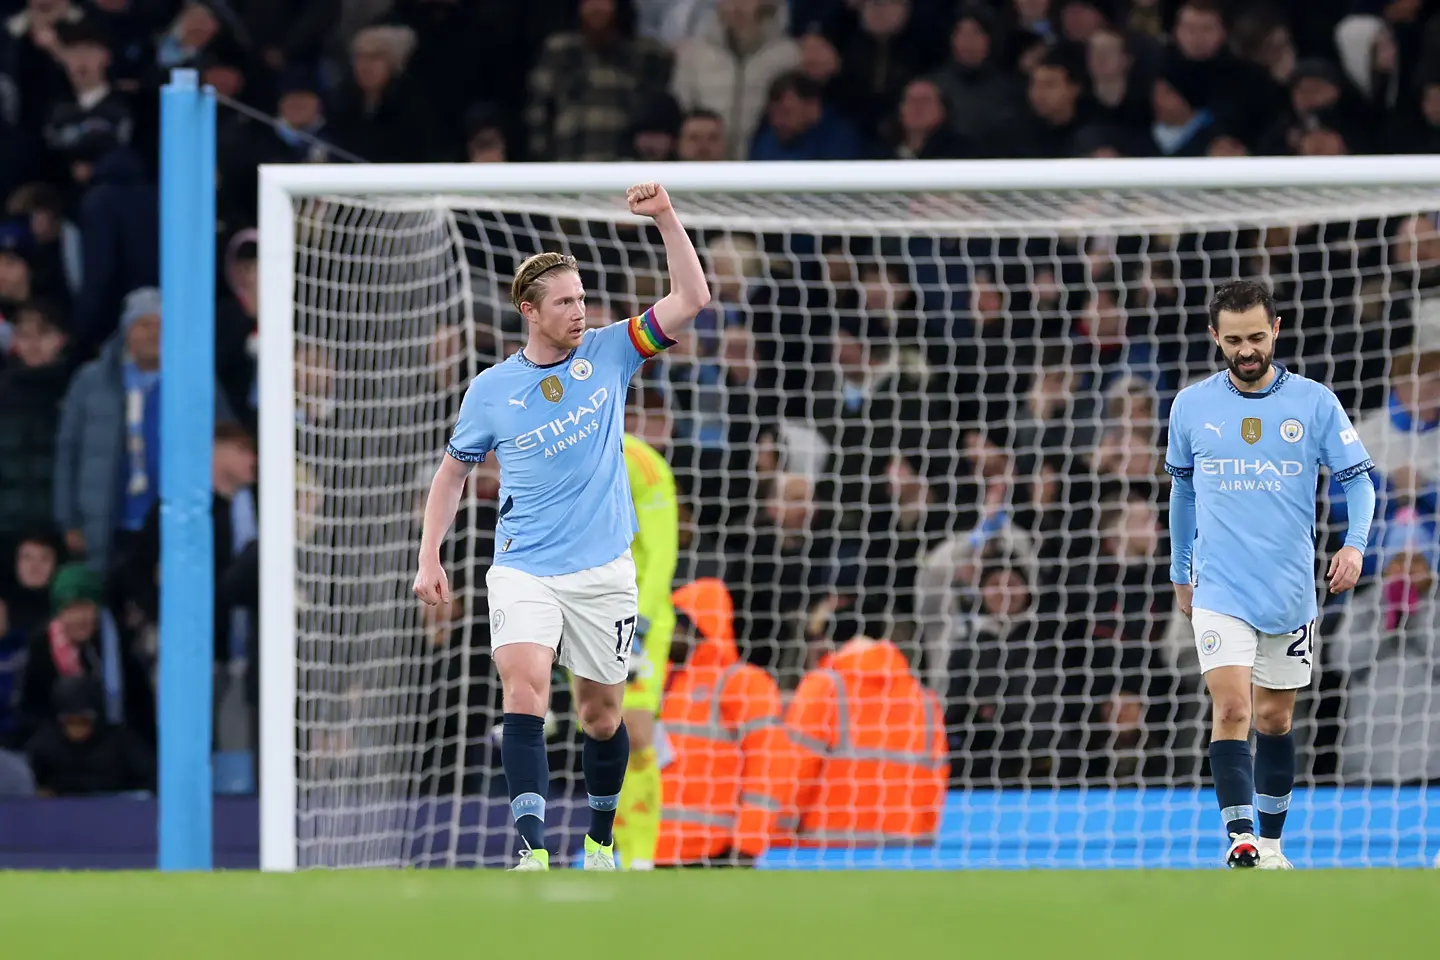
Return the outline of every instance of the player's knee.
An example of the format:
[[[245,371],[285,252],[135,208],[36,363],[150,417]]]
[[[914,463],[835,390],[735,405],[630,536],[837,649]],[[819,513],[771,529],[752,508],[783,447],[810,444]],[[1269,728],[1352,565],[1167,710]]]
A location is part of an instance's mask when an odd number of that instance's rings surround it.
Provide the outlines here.
[[[1226,730],[1242,729],[1248,732],[1251,720],[1251,705],[1248,697],[1236,694],[1222,694],[1214,699],[1213,710],[1214,725],[1217,729]]]
[[[549,677],[540,678],[524,676],[511,676],[503,680],[503,708],[505,712],[525,714],[544,717],[548,708],[549,700]]]
[[[1254,723],[1255,729],[1260,733],[1270,736],[1282,736],[1290,732],[1292,721],[1292,709],[1282,704],[1263,704],[1257,703],[1255,708]]]
[[[619,729],[622,717],[621,713],[604,705],[593,705],[580,709],[580,721],[585,734],[592,739],[602,741],[610,740]]]

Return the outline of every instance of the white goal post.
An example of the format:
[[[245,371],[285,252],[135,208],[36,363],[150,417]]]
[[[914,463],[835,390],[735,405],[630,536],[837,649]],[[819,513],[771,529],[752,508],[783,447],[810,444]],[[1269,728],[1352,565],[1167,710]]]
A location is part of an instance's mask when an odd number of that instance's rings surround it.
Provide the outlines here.
[[[639,221],[624,208],[623,190],[649,179],[666,186],[686,227],[706,232],[782,237],[780,251],[758,250],[760,257],[818,262],[820,255],[789,246],[793,236],[945,241],[978,237],[1019,240],[1007,263],[1033,281],[1042,271],[1025,244],[1031,239],[1132,235],[1150,239],[1200,230],[1231,238],[1228,249],[1167,252],[1179,278],[1190,265],[1229,255],[1237,264],[1270,264],[1266,227],[1286,229],[1297,257],[1306,243],[1294,230],[1312,222],[1350,224],[1440,212],[1440,157],[1396,157],[684,164],[266,165],[260,171],[259,263],[261,868],[273,872],[315,866],[458,865],[484,861],[482,824],[462,825],[459,802],[445,809],[452,822],[415,824],[417,797],[462,791],[470,747],[464,719],[474,692],[469,660],[446,682],[456,687],[458,727],[432,715],[433,663],[407,581],[418,537],[413,500],[440,455],[453,403],[480,350],[501,351],[476,325],[502,323],[504,277],[489,274],[495,253],[562,242],[593,250],[598,273],[618,276],[615,310],[641,301],[663,274],[663,259],[652,241],[615,238]],[[425,786],[429,722],[448,744],[451,787]],[[1410,863],[1413,834],[1366,841],[1364,863]],[[914,306],[925,317],[960,309],[959,284],[942,274],[928,282],[945,294]],[[993,861],[1045,866],[1056,826],[1034,846]],[[1082,865],[1131,863],[1121,845]],[[1007,338],[1020,308],[1007,293],[1000,306]],[[1172,740],[1165,750],[1201,755],[1204,741]],[[460,338],[439,361],[434,351],[438,331]],[[1347,298],[1363,300],[1360,268],[1336,267],[1356,281]],[[1048,781],[1003,787],[1029,793],[1061,789]],[[1181,864],[1196,844],[1188,835],[1172,841]],[[574,220],[585,225],[577,238],[547,224]],[[1127,831],[1123,809],[1106,828],[1112,836]],[[972,279],[982,269],[969,251],[960,255]],[[1131,783],[1113,772],[1101,778],[1107,789]],[[1213,814],[1194,829],[1219,835]],[[1086,273],[1079,293],[1106,285]],[[913,267],[911,248],[902,243],[897,258]],[[1434,835],[1438,813],[1420,827]],[[1419,298],[1414,285],[1394,297]]]

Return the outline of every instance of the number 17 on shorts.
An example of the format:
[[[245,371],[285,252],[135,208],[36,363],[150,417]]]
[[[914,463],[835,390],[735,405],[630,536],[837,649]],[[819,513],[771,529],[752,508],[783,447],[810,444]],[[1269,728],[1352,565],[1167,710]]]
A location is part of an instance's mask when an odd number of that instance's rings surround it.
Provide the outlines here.
[[[1192,622],[1202,674],[1225,665],[1251,667],[1253,683],[1261,688],[1273,690],[1297,689],[1309,686],[1313,673],[1314,647],[1318,638],[1314,620],[1289,633],[1271,634],[1259,631],[1244,621],[1231,616],[1197,608],[1193,611]]]

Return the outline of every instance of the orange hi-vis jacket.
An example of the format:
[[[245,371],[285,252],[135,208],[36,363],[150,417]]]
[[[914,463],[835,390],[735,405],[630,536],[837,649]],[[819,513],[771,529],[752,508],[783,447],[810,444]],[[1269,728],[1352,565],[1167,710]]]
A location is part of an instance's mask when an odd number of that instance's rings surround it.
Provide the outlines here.
[[[856,637],[801,680],[785,716],[788,731],[801,758],[796,803],[800,822],[795,840],[802,846],[873,846],[930,841],[936,834],[947,791],[949,768],[943,713],[937,698],[916,679],[901,652],[890,642]]]
[[[733,852],[753,857],[764,853],[777,829],[779,815],[793,804],[797,756],[784,731],[779,687],[766,671],[740,660],[734,637],[732,600],[722,581],[705,577],[673,592],[674,607],[691,620],[702,639],[683,668],[673,672],[663,699],[661,722],[675,757],[664,770],[662,820],[656,862],[662,864],[693,863]]]

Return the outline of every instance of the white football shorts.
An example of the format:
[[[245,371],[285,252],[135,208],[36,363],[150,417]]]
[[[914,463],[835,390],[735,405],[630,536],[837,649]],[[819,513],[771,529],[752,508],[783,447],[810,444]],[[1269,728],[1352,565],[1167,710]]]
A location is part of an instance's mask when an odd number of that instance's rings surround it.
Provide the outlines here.
[[[1193,609],[1192,622],[1202,674],[1223,666],[1243,666],[1251,668],[1253,684],[1264,689],[1275,690],[1301,689],[1311,683],[1315,647],[1318,641],[1314,620],[1291,633],[1279,634],[1264,633],[1238,618],[1208,610]]]
[[[638,622],[638,597],[635,562],[629,550],[605,565],[558,576],[537,576],[508,567],[492,566],[487,573],[492,650],[516,642],[535,642],[553,650],[559,662],[575,675],[608,685],[627,682],[629,658]]]

